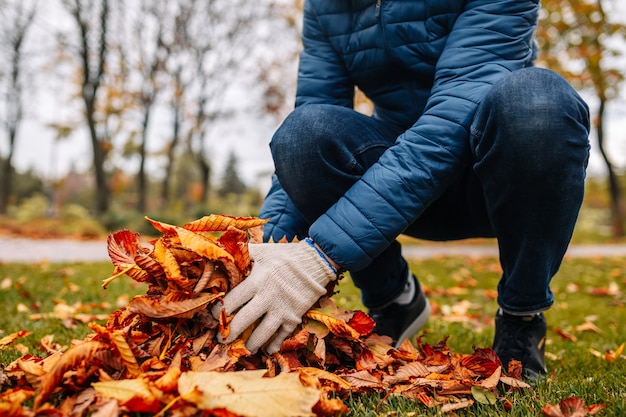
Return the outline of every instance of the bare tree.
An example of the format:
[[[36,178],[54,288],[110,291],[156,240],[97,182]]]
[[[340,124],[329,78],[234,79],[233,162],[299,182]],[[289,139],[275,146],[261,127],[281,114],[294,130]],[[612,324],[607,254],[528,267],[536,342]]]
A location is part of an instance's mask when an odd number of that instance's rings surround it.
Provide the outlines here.
[[[166,64],[171,81],[170,107],[172,116],[172,133],[166,149],[167,165],[162,187],[162,201],[167,204],[169,192],[171,170],[178,144],[183,143],[196,162],[202,185],[202,202],[208,199],[211,180],[211,164],[208,145],[216,120],[223,121],[235,112],[234,107],[240,111],[246,107],[256,117],[259,111],[267,111],[265,104],[252,101],[253,93],[233,106],[226,98],[228,93],[233,87],[254,90],[260,95],[273,90],[265,85],[271,80],[263,77],[269,56],[275,55],[276,39],[281,35],[291,41],[290,32],[294,28],[286,24],[285,16],[273,8],[271,0],[252,2],[244,0],[216,1],[180,0],[170,33],[166,40],[169,54]],[[285,80],[274,80],[277,84]]]
[[[123,48],[127,51],[125,55],[133,80],[133,85],[130,90],[139,114],[139,143],[132,146],[139,157],[139,166],[137,172],[137,200],[136,207],[138,211],[142,212],[146,211],[147,197],[147,177],[146,168],[149,131],[158,96],[164,88],[165,62],[167,58],[167,51],[164,45],[164,25],[169,16],[168,3],[162,1],[142,0],[137,8],[127,11],[131,16],[131,20],[128,25],[130,32],[126,42],[123,42]]]
[[[14,170],[12,163],[19,129],[23,119],[24,65],[24,47],[26,36],[33,23],[38,4],[19,1],[2,1],[0,5],[0,17],[3,23],[0,29],[0,43],[3,47],[2,60],[3,69],[2,73],[2,82],[4,101],[4,113],[2,117],[2,124],[8,140],[8,153],[2,164],[2,174],[0,186],[0,214],[6,214],[12,187],[12,174]]]
[[[63,5],[73,19],[77,33],[77,42],[72,49],[79,61],[79,66],[82,74],[81,81],[80,97],[84,105],[85,115],[93,152],[93,166],[96,186],[95,195],[95,208],[96,214],[102,214],[109,210],[110,190],[105,170],[105,162],[108,154],[111,149],[110,138],[105,135],[105,130],[96,117],[98,94],[103,84],[106,70],[108,47],[107,39],[110,7],[109,0],[62,0]]]
[[[611,21],[609,14],[605,12],[604,5],[609,3],[605,0],[543,0],[543,13],[537,32],[543,54],[541,60],[543,64],[560,72],[578,88],[593,92],[598,100],[594,124],[598,147],[607,168],[611,206],[612,227],[614,236],[621,237],[625,234],[621,191],[615,169],[605,148],[605,111],[607,103],[619,96],[621,84],[624,78],[623,70],[617,66],[613,58],[620,55],[620,51],[612,46],[615,38],[626,40],[626,26]]]

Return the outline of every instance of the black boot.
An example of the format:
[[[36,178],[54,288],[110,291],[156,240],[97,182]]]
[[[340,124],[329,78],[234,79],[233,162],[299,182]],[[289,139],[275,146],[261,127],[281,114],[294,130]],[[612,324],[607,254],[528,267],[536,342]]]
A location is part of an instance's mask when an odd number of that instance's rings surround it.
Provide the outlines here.
[[[547,329],[547,323],[542,313],[525,316],[518,316],[504,313],[500,308],[495,317],[495,334],[493,348],[503,364],[503,370],[508,370],[508,363],[514,358],[522,363],[523,377],[529,381],[534,382],[547,373],[545,362],[545,344]]]

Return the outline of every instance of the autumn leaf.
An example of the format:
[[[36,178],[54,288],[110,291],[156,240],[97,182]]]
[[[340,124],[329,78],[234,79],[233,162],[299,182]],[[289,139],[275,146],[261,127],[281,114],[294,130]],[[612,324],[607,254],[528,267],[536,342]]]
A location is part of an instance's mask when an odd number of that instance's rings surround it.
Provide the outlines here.
[[[81,361],[92,358],[95,353],[108,348],[108,344],[95,340],[91,340],[75,346],[63,355],[50,372],[45,374],[41,380],[41,384],[34,400],[34,409],[37,410],[59,384],[63,376],[66,371],[77,366]]]
[[[134,263],[134,257],[139,249],[139,234],[131,232],[128,230],[123,230],[110,234],[107,239],[107,248],[110,259],[114,265]]]
[[[297,373],[282,373],[272,378],[264,378],[266,370],[255,370],[226,373],[214,372],[185,372],[180,376],[178,387],[180,395],[186,400],[194,404],[202,410],[210,410],[224,408],[240,416],[270,417],[293,416],[313,416],[312,408],[318,401],[320,397],[320,392],[310,387],[303,386]]]
[[[137,412],[156,413],[163,407],[160,400],[156,398],[149,386],[149,382],[143,378],[128,379],[98,382],[92,384],[93,388],[104,397],[111,398],[118,400],[120,404],[132,412]]]
[[[118,330],[110,332],[109,336],[111,341],[115,346],[120,354],[122,360],[125,365],[130,376],[136,377],[140,375],[141,373],[138,362],[129,345],[126,339],[126,332],[122,330]]]
[[[497,403],[497,399],[494,393],[488,389],[481,386],[476,386],[472,386],[471,391],[473,399],[477,402],[484,405],[494,405]]]
[[[15,332],[8,335],[0,339],[0,348],[3,348],[9,345],[10,345],[16,340],[23,337],[30,335],[30,332],[25,330],[20,330],[22,331]]]
[[[270,219],[262,219],[254,217],[236,217],[224,215],[220,215],[210,214],[212,215],[205,216],[195,221],[182,225],[185,229],[196,232],[220,232],[227,231],[229,227],[235,227],[238,229],[244,230],[260,226],[268,222]]]
[[[204,309],[209,303],[219,298],[224,296],[224,293],[210,294],[212,293],[199,293],[189,294],[181,292],[172,292],[165,296],[135,296],[128,305],[129,311],[144,315],[151,318],[191,318],[197,312]]]
[[[552,404],[546,404],[542,409],[543,414],[548,417],[587,417],[589,410],[596,410],[595,412],[599,411],[598,406],[592,406],[591,408],[587,408],[582,400],[576,397],[571,397],[566,399],[561,400],[558,405]]]
[[[361,311],[355,311],[354,314],[347,323],[350,327],[354,329],[362,336],[368,336],[374,329],[376,324],[374,320],[368,315]]]
[[[620,345],[615,351],[607,351],[605,355],[605,360],[610,363],[614,361],[621,356],[624,350],[626,343],[626,342]]]

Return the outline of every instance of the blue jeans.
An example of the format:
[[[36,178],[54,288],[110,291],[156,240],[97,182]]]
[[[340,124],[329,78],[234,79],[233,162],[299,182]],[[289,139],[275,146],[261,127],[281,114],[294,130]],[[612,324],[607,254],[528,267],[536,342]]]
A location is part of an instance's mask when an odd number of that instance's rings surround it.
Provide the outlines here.
[[[498,242],[503,273],[498,288],[500,306],[508,312],[521,313],[545,310],[553,304],[550,281],[559,268],[572,235],[582,201],[589,150],[589,117],[587,105],[563,78],[546,69],[528,68],[511,73],[494,85],[477,110],[472,123],[469,138],[473,159],[472,165],[460,170],[458,177],[403,233],[420,239],[444,241],[476,237],[496,237]],[[272,184],[259,215],[270,220],[265,229],[265,239],[305,237],[310,224],[335,203],[409,126],[395,126],[346,108],[329,105],[307,105],[295,109],[285,120],[272,138],[271,149],[276,169]],[[363,304],[370,309],[385,305],[401,292],[409,269],[396,240],[365,269],[351,272],[355,284],[361,291]]]

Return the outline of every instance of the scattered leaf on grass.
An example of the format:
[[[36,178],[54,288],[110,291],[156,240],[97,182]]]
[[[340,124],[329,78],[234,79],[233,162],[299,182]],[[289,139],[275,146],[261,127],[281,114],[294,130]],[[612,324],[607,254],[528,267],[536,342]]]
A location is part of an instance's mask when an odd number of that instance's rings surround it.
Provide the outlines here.
[[[596,404],[588,407],[587,408],[582,400],[576,397],[572,397],[561,400],[559,404],[546,404],[542,409],[543,414],[548,417],[585,417],[588,415],[594,415],[606,407],[606,404]]]

